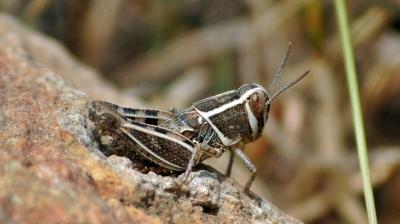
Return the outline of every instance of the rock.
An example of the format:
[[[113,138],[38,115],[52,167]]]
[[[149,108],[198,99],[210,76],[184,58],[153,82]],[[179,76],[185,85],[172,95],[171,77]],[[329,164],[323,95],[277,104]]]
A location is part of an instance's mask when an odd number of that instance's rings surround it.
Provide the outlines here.
[[[1,14],[0,19],[0,210],[0,223],[194,223],[299,223],[299,221],[287,216],[267,201],[256,196],[250,197],[241,191],[242,187],[208,167],[204,166],[190,174],[191,183],[187,185],[187,190],[182,190],[179,180],[176,176],[161,176],[151,172],[144,174],[132,168],[132,164],[127,158],[115,156],[106,157],[100,151],[91,134],[92,123],[87,119],[87,105],[89,98],[84,92],[75,88],[61,78],[61,74],[71,74],[71,67],[62,63],[74,61],[75,76],[69,80],[76,80],[87,75],[87,69],[71,58],[59,45],[38,33],[25,28],[10,17]],[[48,64],[37,55],[51,54],[56,48],[58,53],[54,54],[53,60],[58,62],[58,66]],[[93,85],[99,84],[98,78],[92,73]],[[33,47],[32,39],[36,43],[42,43],[40,48]]]

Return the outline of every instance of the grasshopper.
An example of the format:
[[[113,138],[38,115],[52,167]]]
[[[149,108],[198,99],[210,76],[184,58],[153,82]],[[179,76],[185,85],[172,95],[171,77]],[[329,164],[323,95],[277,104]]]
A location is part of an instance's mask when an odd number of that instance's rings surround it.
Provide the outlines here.
[[[95,124],[101,144],[107,145],[114,144],[115,154],[139,156],[169,170],[176,171],[185,171],[181,178],[185,184],[192,168],[204,160],[211,157],[220,157],[226,150],[231,152],[229,163],[225,175],[230,176],[234,155],[237,155],[252,174],[244,186],[244,191],[248,193],[257,173],[256,168],[242,150],[245,144],[252,142],[259,138],[267,121],[271,102],[281,93],[305,77],[309,71],[271,95],[272,90],[279,81],[290,51],[290,44],[288,50],[268,90],[257,84],[245,84],[234,90],[222,93],[196,102],[190,107],[181,111],[174,110],[170,111],[128,108],[102,101],[92,101],[89,105],[89,117]]]

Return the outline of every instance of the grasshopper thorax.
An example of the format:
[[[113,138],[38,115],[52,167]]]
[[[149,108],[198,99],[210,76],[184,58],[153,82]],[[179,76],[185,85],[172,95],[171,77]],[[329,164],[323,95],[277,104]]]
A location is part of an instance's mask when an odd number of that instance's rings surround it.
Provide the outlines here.
[[[229,91],[197,102],[192,106],[207,123],[208,123],[218,136],[224,146],[230,146],[239,142],[246,142],[253,141],[260,136],[261,133],[267,118],[269,107],[267,104],[269,97],[266,90],[262,86],[255,84],[246,84],[235,90]]]

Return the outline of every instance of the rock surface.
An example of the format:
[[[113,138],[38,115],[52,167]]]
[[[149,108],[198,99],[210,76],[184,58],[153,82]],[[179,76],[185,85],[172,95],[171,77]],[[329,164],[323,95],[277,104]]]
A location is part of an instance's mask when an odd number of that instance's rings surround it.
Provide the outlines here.
[[[63,65],[63,61],[70,63],[74,60],[55,42],[33,31],[28,30],[9,17],[1,14],[0,22],[0,223],[233,223],[300,223],[284,214],[267,201],[256,196],[252,198],[241,192],[241,187],[210,168],[199,169],[191,174],[192,179],[185,192],[180,189],[177,176],[160,176],[153,173],[143,174],[131,168],[132,164],[127,158],[115,156],[105,157],[99,150],[91,134],[92,123],[87,119],[87,109],[88,95],[72,86],[62,78],[67,74],[75,74],[70,80],[87,79],[87,69],[74,61],[74,66]],[[103,83],[109,93],[117,95],[113,90]],[[89,72],[92,79],[97,79],[93,73]],[[93,80],[94,85],[102,81]],[[60,66],[49,63],[56,61]],[[71,70],[75,65],[75,73]],[[42,43],[39,49],[37,43]]]

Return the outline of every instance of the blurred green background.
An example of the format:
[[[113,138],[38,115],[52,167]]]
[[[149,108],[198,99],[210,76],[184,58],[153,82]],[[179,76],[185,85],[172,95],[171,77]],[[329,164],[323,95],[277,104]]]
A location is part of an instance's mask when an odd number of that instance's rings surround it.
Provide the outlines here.
[[[357,161],[350,108],[336,23],[333,1],[305,0],[274,1],[270,0],[117,0],[110,1],[98,0],[0,0],[1,11],[12,14],[28,25],[60,41],[80,60],[98,70],[109,81],[120,89],[122,94],[143,100],[149,107],[167,109],[172,107],[185,108],[195,101],[211,95],[235,88],[244,83],[255,82],[267,87],[275,73],[286,51],[289,42],[293,43],[291,54],[284,72],[282,84],[294,79],[307,70],[312,70],[310,75],[275,101],[262,138],[247,147],[246,152],[258,167],[259,175],[252,189],[269,200],[289,214],[307,223],[366,223],[362,186]],[[400,223],[400,100],[400,1],[356,1],[347,1],[351,26],[370,155],[371,174],[379,223]],[[240,162],[236,162],[232,177],[240,183],[244,183],[249,174]],[[225,169],[227,157],[206,162],[221,171]]]

